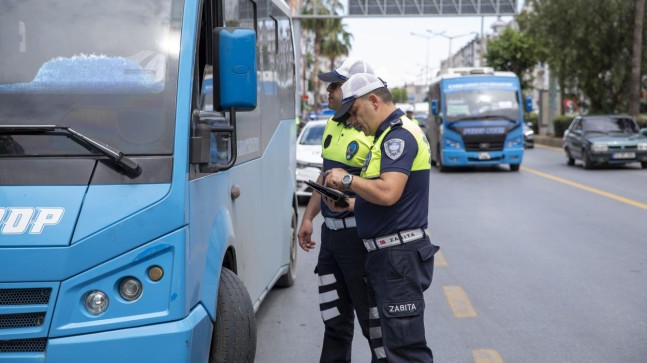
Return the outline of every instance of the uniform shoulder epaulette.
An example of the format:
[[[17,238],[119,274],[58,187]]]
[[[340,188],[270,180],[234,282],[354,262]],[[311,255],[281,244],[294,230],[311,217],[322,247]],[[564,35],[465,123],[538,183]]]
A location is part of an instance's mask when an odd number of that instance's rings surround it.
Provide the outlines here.
[[[398,118],[390,122],[391,129],[392,128],[394,128],[401,127],[403,123],[402,122],[401,118]]]

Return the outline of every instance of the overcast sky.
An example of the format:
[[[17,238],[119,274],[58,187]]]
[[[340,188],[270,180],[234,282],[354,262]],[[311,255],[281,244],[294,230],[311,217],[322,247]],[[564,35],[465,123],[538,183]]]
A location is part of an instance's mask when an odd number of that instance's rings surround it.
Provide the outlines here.
[[[434,36],[427,29],[437,32],[445,32],[448,36],[467,35],[452,39],[451,49],[453,54],[476,36],[470,32],[492,34],[491,24],[497,21],[497,17],[461,17],[443,17],[375,18],[345,18],[346,30],[354,35],[350,56],[363,58],[374,67],[378,75],[386,81],[390,87],[400,87],[407,83],[423,84],[425,77],[428,58],[429,78],[439,69],[441,60],[446,59],[449,53],[449,39],[439,36]],[[509,22],[513,17],[501,17],[504,22]],[[523,6],[523,1],[519,1],[519,7]],[[427,56],[427,46],[429,51]]]

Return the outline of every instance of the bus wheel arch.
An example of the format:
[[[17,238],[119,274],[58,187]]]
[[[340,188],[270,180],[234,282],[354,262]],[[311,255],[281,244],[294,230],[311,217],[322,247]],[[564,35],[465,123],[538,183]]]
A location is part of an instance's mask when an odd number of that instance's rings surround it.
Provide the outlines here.
[[[290,254],[289,259],[289,265],[287,270],[285,274],[280,277],[276,284],[277,287],[289,287],[293,285],[296,279],[297,249],[297,228],[298,220],[297,211],[293,206],[292,210],[291,227],[291,231],[289,251]]]
[[[256,338],[257,340],[255,313],[250,297],[241,279],[229,268],[223,267],[221,271],[216,308],[216,318],[214,322],[209,363],[245,363],[254,361],[256,350]]]

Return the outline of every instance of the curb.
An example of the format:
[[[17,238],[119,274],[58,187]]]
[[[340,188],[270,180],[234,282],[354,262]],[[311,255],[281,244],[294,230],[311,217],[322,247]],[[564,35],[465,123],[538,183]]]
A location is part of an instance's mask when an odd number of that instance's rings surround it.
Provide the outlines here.
[[[559,148],[563,148],[563,142],[562,138],[555,137],[551,136],[541,135],[535,135],[535,143],[543,145],[548,146]]]

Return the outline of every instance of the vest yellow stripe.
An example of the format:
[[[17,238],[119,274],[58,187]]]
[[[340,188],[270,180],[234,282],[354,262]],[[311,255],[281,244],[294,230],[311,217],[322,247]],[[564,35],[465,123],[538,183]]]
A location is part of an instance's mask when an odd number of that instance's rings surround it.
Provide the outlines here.
[[[426,137],[420,128],[405,116],[401,116],[402,126],[413,135],[418,145],[418,152],[413,161],[412,167],[412,171],[427,170],[431,170],[430,155],[430,147]],[[382,154],[381,147],[384,141],[385,136],[392,130],[390,125],[380,136],[375,142],[371,149],[369,157],[362,170],[361,175],[362,177],[371,179],[379,177]]]

